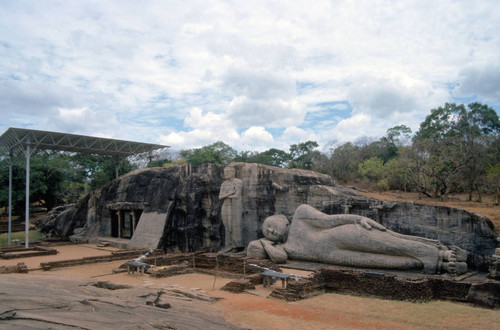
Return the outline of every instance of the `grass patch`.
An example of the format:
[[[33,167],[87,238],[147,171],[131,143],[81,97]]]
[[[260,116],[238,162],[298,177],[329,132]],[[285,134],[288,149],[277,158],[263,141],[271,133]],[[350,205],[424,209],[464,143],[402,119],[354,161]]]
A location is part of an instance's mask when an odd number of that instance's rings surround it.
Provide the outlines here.
[[[41,239],[46,237],[45,234],[41,233],[40,230],[30,230],[29,233],[29,240],[30,242],[36,240]],[[25,240],[25,232],[23,231],[21,232],[12,232],[11,235],[11,241],[16,239],[22,242]],[[3,233],[5,234],[0,234],[0,246],[7,246],[8,244],[8,233]]]

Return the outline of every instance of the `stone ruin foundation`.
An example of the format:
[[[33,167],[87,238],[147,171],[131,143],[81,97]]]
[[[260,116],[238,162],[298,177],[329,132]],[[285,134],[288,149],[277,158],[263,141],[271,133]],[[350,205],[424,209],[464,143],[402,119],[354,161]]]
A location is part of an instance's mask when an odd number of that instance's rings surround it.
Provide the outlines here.
[[[383,271],[325,265],[325,267],[316,271],[309,276],[295,280],[291,279],[286,288],[276,287],[269,296],[288,301],[295,301],[308,298],[325,293],[336,293],[417,302],[423,302],[438,299],[469,303],[479,306],[493,308],[500,308],[500,281],[488,280],[484,274],[476,273],[468,273],[459,277],[452,277],[448,275],[425,275],[414,272]],[[147,271],[152,277],[167,277],[191,273],[202,273],[234,279],[221,289],[237,293],[254,289],[256,285],[263,284],[263,279],[259,274],[265,269],[280,271],[280,267],[269,260],[254,260],[240,254],[208,253],[204,252],[165,254],[160,250],[155,250],[151,255],[141,261],[157,268],[163,268],[156,271]],[[119,260],[130,260],[143,255],[148,250],[141,249],[114,252],[110,255],[41,263],[41,268],[46,271],[51,269]],[[21,262],[14,266],[0,266],[0,273],[28,273],[27,267]],[[31,253],[36,253],[38,249],[54,255],[54,249],[35,247]],[[120,267],[125,271],[125,263]]]
[[[19,246],[13,247],[5,247],[0,249],[0,259],[12,259],[24,257],[46,256],[47,255],[55,255],[59,252],[57,250],[46,247],[40,246],[35,246],[27,248]]]
[[[327,266],[306,277],[296,280],[291,279],[286,288],[275,288],[269,297],[291,301],[301,300],[325,293],[336,293],[415,302],[424,302],[437,299],[469,303],[479,306],[491,308],[500,308],[500,282],[489,280],[483,276],[473,276],[469,274],[454,278],[448,275],[426,275],[410,272],[382,271],[333,266]],[[156,272],[150,272],[150,276],[165,277],[197,272],[234,279],[221,289],[237,293],[252,289],[256,285],[263,284],[263,278],[259,275],[264,268],[280,271],[279,266],[268,260],[255,260],[235,254],[225,254],[197,252],[184,254],[158,255],[141,260],[148,264],[158,266],[169,266]]]

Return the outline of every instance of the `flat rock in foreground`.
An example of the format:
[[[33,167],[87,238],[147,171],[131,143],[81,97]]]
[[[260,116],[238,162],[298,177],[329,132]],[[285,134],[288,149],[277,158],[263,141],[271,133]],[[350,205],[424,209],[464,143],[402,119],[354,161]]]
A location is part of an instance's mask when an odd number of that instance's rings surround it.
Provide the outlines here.
[[[166,289],[158,290],[135,286],[128,286],[110,289],[101,283],[96,285],[97,281],[69,280],[43,275],[25,275],[14,274],[1,276],[2,284],[0,288],[0,328],[5,329],[118,329],[155,329],[162,328],[203,329],[238,329],[224,320],[217,308],[210,305],[211,299],[208,294],[183,292],[177,288],[174,293]]]

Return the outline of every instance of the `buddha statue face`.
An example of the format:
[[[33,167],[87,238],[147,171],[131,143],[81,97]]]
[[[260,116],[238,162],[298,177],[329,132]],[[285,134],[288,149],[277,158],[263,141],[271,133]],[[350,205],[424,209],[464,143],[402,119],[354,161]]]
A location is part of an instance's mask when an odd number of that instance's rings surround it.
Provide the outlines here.
[[[229,180],[235,178],[235,171],[234,167],[229,166],[224,168],[224,178],[225,180]]]
[[[264,236],[269,240],[275,242],[285,242],[287,237],[289,226],[289,222],[287,218],[283,215],[274,215],[276,216],[271,216],[265,219],[262,229]]]

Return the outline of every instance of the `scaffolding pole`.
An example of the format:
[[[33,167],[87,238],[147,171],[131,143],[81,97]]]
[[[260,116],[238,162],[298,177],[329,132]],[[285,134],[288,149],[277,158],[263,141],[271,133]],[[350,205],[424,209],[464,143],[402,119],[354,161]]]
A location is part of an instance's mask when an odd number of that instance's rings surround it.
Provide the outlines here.
[[[25,248],[29,248],[29,204],[30,182],[30,139],[28,135],[27,139],[26,148],[26,198],[25,213],[26,211],[25,218]]]
[[[12,245],[11,244],[12,221],[12,173],[13,157],[13,153],[12,148],[9,153],[9,183],[8,204],[8,246]]]

